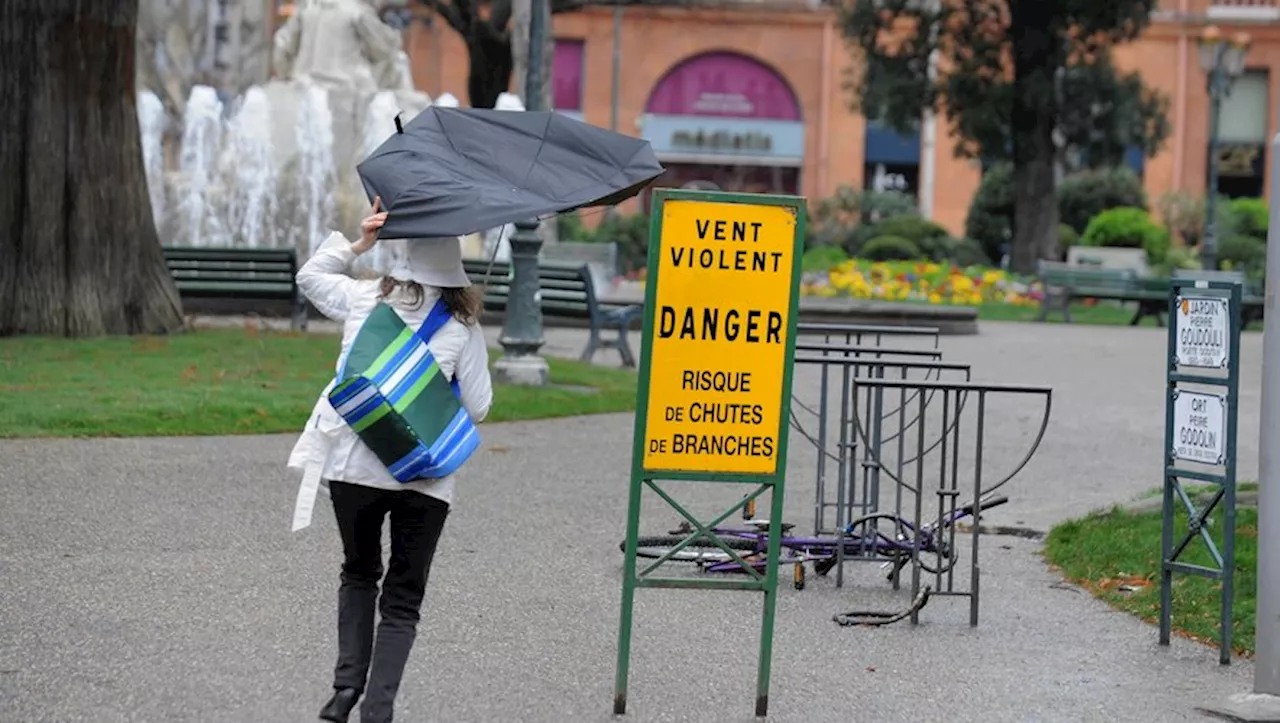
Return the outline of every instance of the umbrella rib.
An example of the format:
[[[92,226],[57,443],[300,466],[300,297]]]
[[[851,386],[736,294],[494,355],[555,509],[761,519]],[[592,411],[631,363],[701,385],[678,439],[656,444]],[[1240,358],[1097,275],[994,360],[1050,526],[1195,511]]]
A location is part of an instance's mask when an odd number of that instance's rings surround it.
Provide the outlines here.
[[[538,164],[538,160],[546,143],[546,138],[552,116],[549,113],[546,117],[546,121],[539,140],[539,146],[533,157],[529,167],[522,182],[522,187],[527,187],[529,177]]]

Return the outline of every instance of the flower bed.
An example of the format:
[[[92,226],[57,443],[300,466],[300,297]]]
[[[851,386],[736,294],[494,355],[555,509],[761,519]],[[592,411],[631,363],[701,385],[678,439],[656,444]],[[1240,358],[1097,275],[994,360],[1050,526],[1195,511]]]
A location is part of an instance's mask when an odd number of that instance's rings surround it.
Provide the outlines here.
[[[801,293],[806,296],[831,298],[844,297],[889,301],[916,301],[934,304],[977,305],[992,303],[1032,306],[1039,304],[1042,296],[1038,284],[1025,282],[1002,270],[979,267],[962,268],[951,265],[917,261],[881,262],[854,259],[840,263],[828,271],[806,272],[803,277]]]

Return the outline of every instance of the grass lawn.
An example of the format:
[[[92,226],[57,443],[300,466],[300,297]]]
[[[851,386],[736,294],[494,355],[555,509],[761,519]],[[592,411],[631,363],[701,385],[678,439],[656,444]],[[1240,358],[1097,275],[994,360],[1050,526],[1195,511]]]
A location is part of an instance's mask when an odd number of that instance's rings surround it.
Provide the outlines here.
[[[1110,325],[1128,325],[1135,312],[1133,305],[1123,306],[1107,303],[1088,305],[1074,302],[1071,306],[1072,323],[1079,324]],[[988,303],[978,307],[980,320],[1033,322],[1037,320],[1040,310],[1039,306],[1022,306],[1000,303]],[[1053,312],[1048,316],[1047,323],[1065,323],[1060,312]],[[1142,326],[1155,326],[1155,319],[1148,317],[1143,320]]]
[[[1061,569],[1066,577],[1116,607],[1152,623],[1158,623],[1160,591],[1161,512],[1133,513],[1117,509],[1055,526],[1046,539],[1045,554],[1049,562]],[[1257,557],[1257,508],[1239,507],[1237,511],[1232,644],[1237,653],[1252,654],[1255,641],[1255,605]],[[1220,582],[1191,575],[1174,574],[1172,621],[1175,632],[1216,646],[1218,638]],[[1179,559],[1188,563],[1213,566],[1204,542],[1197,536]],[[1174,530],[1175,545],[1186,531],[1186,512],[1180,503]],[[1210,531],[1221,551],[1221,525],[1215,525]],[[1213,518],[1221,521],[1220,511]]]
[[[332,377],[338,345],[337,336],[236,330],[200,330],[170,337],[107,338],[80,340],[24,337],[0,340],[0,438],[26,437],[212,435],[296,432],[303,426],[322,389]],[[634,410],[637,377],[633,372],[550,358],[552,386],[540,389],[498,386],[488,421],[508,421]]]

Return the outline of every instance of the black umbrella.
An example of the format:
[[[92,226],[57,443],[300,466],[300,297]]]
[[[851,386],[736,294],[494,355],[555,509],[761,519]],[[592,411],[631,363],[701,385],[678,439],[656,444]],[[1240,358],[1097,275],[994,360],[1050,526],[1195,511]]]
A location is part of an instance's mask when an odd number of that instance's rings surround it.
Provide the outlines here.
[[[413,238],[463,235],[502,226],[509,222],[586,207],[613,205],[637,194],[664,171],[647,141],[602,129],[553,112],[525,112],[431,107],[421,113],[387,140],[356,168],[371,201],[377,195],[389,215],[379,235],[384,238]]]

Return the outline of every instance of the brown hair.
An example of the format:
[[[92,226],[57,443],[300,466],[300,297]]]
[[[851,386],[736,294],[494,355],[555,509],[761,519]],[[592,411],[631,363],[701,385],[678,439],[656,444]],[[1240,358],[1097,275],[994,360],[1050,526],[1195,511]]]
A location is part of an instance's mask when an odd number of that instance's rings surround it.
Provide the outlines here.
[[[481,293],[473,286],[466,287],[443,287],[437,288],[445,305],[452,316],[462,323],[469,326],[475,324],[479,319],[483,310]],[[422,285],[412,280],[401,280],[385,275],[380,282],[380,297],[385,299],[397,289],[402,290],[410,299],[409,304],[410,308],[419,309],[425,301],[425,291]]]

